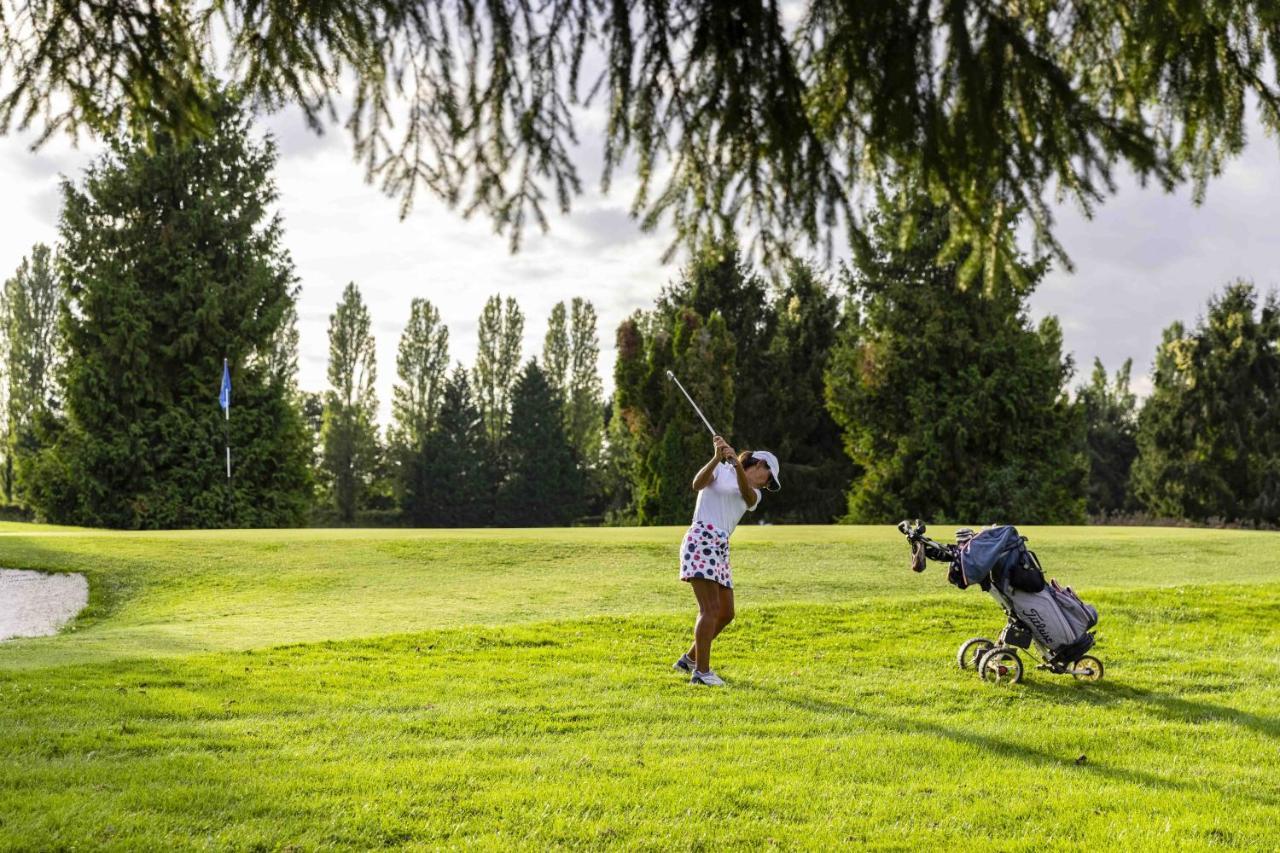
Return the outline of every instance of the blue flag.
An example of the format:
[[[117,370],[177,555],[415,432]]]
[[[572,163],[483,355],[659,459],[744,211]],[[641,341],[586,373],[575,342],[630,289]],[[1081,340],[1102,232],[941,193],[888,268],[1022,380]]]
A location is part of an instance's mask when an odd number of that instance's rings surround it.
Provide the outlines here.
[[[231,398],[231,383],[228,363],[224,358],[224,369],[219,397],[220,406],[229,414],[229,410]]]

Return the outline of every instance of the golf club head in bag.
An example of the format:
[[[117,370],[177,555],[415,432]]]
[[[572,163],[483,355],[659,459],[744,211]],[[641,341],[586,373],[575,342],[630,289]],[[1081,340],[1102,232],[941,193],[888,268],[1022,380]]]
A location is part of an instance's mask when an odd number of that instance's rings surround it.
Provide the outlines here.
[[[919,520],[912,521],[904,520],[898,524],[899,531],[908,538],[911,549],[910,567],[913,572],[919,573],[924,571],[926,566],[926,552],[923,537],[927,526]]]

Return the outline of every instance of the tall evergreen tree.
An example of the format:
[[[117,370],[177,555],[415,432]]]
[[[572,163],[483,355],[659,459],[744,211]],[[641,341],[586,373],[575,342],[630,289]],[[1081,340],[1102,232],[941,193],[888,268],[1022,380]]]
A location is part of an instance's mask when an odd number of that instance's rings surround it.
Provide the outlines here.
[[[489,451],[481,415],[474,401],[465,369],[459,364],[444,384],[439,413],[433,428],[409,462],[406,483],[406,516],[414,526],[471,527],[490,525],[493,521],[493,459]]]
[[[1153,392],[1140,414],[1137,438],[1139,452],[1132,471],[1134,493],[1150,513],[1161,516],[1204,521],[1214,519],[1272,524],[1280,523],[1280,300],[1272,293],[1261,304],[1253,285],[1238,281],[1210,301],[1207,316],[1191,330],[1176,322],[1166,329],[1156,357]]]
[[[331,387],[326,394],[322,436],[324,468],[330,485],[333,503],[341,522],[352,523],[357,511],[368,505],[380,461],[376,419],[377,410],[375,341],[371,333],[371,319],[357,287],[352,281],[346,287],[334,314],[330,315],[328,379]]]
[[[738,387],[749,381],[766,394],[751,415],[758,441],[777,454],[786,467],[788,487],[770,497],[760,508],[760,517],[797,523],[829,523],[845,512],[847,491],[855,470],[844,451],[841,430],[825,406],[824,379],[836,338],[840,309],[839,298],[808,264],[792,263],[774,302],[775,327],[767,349],[768,371],[754,378],[739,374]]]
[[[1137,454],[1137,397],[1130,389],[1132,359],[1126,360],[1110,383],[1101,361],[1096,359],[1089,384],[1078,389],[1077,400],[1085,423],[1089,470],[1087,510],[1092,515],[1105,515],[1132,510],[1135,506],[1129,490],[1130,471]]]
[[[292,301],[295,272],[281,243],[282,223],[268,212],[277,199],[270,175],[276,159],[274,145],[251,138],[249,116],[230,98],[218,93],[210,135],[184,146],[161,128],[147,135],[150,141],[121,138],[85,172],[82,187],[64,183],[59,273],[66,290],[59,317],[65,346],[65,415],[47,447],[18,472],[31,504],[49,520],[112,527],[282,526],[302,522],[308,504],[310,481],[304,430],[292,402],[264,365]],[[235,476],[228,484],[223,464],[224,422],[216,400],[224,355],[232,365],[233,401],[229,426]]]
[[[499,453],[504,442],[510,417],[511,391],[519,370],[523,338],[524,317],[514,298],[507,298],[504,306],[501,296],[495,295],[487,301],[479,321],[479,342],[474,373],[475,393],[491,450],[495,455]]]
[[[0,362],[4,370],[3,448],[4,464],[0,476],[6,503],[14,502],[15,460],[19,454],[29,455],[37,451],[36,424],[43,413],[56,411],[55,389],[60,350],[57,313],[62,292],[54,272],[49,247],[37,243],[29,259],[24,258],[14,275],[5,282],[0,297]]]
[[[653,446],[665,445],[671,465],[686,445],[695,461],[706,453],[696,434],[698,421],[687,423],[688,408],[680,397],[674,410],[666,411],[666,393],[672,389],[662,373],[676,356],[663,353],[680,338],[675,332],[692,319],[707,341],[707,351],[730,353],[714,371],[699,359],[692,359],[693,374],[709,386],[703,393],[717,397],[710,405],[721,406],[724,400],[733,400],[729,415],[712,419],[716,427],[739,449],[769,449],[779,454],[795,485],[765,502],[756,519],[827,522],[844,511],[845,492],[854,471],[844,452],[840,429],[824,406],[824,374],[836,335],[839,301],[808,265],[794,263],[771,299],[764,281],[743,261],[734,242],[722,246],[707,245],[682,272],[682,276],[661,294],[654,311],[631,317],[618,330],[615,393],[609,421],[609,444],[603,470],[603,489],[609,518],[614,521],[666,519],[678,520],[688,495],[681,495],[683,475],[671,481],[682,484],[674,491],[666,484],[675,472],[659,473],[661,463],[651,455]],[[672,417],[681,428],[694,426],[687,443],[661,438]]]
[[[511,429],[509,441],[508,474],[498,494],[497,521],[504,526],[544,526],[565,525],[582,514],[584,507],[584,490],[582,473],[565,431],[561,396],[550,384],[535,360],[530,360],[520,373],[512,391]]]
[[[957,268],[965,258],[940,266],[935,260],[950,236],[949,215],[919,195],[910,194],[883,202],[870,245],[858,257],[849,285],[852,304],[827,374],[827,402],[832,415],[845,431],[846,450],[859,468],[848,498],[851,521],[880,523],[910,516],[981,522],[1077,522],[1083,517],[1086,464],[1080,452],[1081,425],[1065,393],[1072,362],[1061,354],[1061,330],[1052,316],[1033,329],[1026,313],[1024,283],[1039,280],[1042,267],[1025,267],[1017,282],[1001,278],[990,293],[962,288]]]

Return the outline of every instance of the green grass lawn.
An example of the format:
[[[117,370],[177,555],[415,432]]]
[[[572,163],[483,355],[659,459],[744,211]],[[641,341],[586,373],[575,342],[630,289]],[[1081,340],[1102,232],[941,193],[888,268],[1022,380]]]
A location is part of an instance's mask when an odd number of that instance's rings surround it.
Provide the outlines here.
[[[417,531],[277,531],[128,534],[0,526],[0,567],[85,571],[92,589],[89,611],[59,637],[0,644],[0,848],[288,848],[621,846],[655,848],[867,846],[900,849],[1280,849],[1280,567],[1275,534],[1182,530],[1027,528],[1047,571],[1073,584],[1102,612],[1097,653],[1108,665],[1105,682],[1086,684],[1032,670],[1022,685],[994,688],[955,668],[954,649],[968,636],[998,632],[1004,617],[985,594],[952,590],[937,566],[921,577],[906,570],[907,549],[893,528],[743,528],[733,540],[740,617],[716,646],[716,668],[731,684],[725,691],[691,688],[668,667],[689,639],[693,595],[674,579],[677,530]]]

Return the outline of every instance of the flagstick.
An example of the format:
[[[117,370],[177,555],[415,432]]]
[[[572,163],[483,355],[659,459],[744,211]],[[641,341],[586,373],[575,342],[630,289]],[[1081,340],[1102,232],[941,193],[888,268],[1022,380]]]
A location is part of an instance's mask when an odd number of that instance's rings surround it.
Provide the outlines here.
[[[224,410],[225,418],[225,429],[226,469],[228,481],[231,479],[231,466],[229,428],[230,395],[228,393],[227,404]],[[224,357],[224,376],[227,376],[228,365],[228,361]]]

